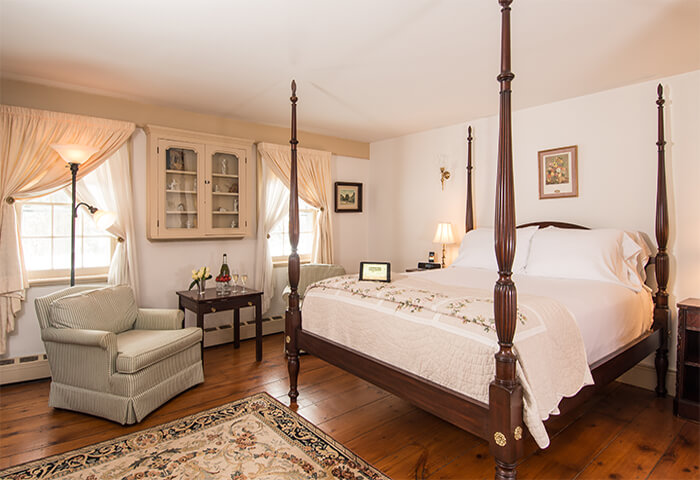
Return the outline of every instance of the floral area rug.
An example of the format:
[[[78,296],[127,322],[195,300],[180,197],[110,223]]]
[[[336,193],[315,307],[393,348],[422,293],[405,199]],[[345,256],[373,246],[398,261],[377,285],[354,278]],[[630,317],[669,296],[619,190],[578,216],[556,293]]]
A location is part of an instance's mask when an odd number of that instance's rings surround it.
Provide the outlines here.
[[[0,479],[66,479],[97,480],[120,479],[195,479],[199,480],[220,479],[230,480],[277,479],[388,479],[384,475],[310,423],[265,393],[260,393],[232,403],[161,425],[80,449],[0,471]]]

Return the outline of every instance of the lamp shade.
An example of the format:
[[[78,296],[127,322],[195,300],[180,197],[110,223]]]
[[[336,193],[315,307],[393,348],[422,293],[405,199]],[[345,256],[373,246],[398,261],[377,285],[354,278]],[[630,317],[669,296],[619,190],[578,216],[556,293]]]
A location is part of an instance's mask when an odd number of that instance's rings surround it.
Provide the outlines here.
[[[92,155],[99,151],[99,149],[93,147],[75,144],[51,144],[50,146],[61,156],[63,160],[70,164],[81,164],[88,160]]]
[[[93,215],[93,219],[97,227],[102,230],[106,230],[113,225],[116,221],[116,217],[115,213],[109,211],[97,210]]]
[[[452,223],[439,223],[432,243],[449,244],[455,243],[456,240],[453,232]]]

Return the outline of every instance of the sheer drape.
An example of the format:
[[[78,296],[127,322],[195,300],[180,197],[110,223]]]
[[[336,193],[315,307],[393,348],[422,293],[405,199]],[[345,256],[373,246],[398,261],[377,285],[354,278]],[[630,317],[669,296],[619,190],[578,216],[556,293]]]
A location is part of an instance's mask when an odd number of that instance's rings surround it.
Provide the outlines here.
[[[258,193],[259,191],[257,243],[255,269],[256,289],[263,291],[262,312],[268,311],[274,293],[273,264],[270,251],[269,240],[269,234],[273,227],[288,214],[289,190],[270,169],[264,162],[258,162]]]
[[[331,204],[332,200],[331,161],[331,152],[298,148],[298,187],[299,195],[306,203],[319,210],[316,219],[312,255],[312,262],[333,264],[333,250]],[[291,159],[290,147],[260,142],[258,146],[258,154],[263,164],[267,164],[272,172],[289,188],[290,181]]]
[[[55,143],[90,145],[100,150],[81,166],[77,176],[82,177],[93,170],[116,151],[130,136],[136,126],[132,123],[4,105],[0,106],[0,265],[0,355],[6,351],[6,335],[14,330],[14,319],[24,299],[24,291],[28,286],[23,266],[18,227],[18,213],[14,203],[16,199],[26,199],[39,197],[69,185],[71,177],[66,164],[49,145]]]
[[[133,209],[129,145],[125,144],[121,148],[90,175],[83,178],[77,185],[77,195],[80,200],[100,209],[110,211],[116,214],[117,220],[107,231],[119,239],[111,261],[108,276],[108,284],[113,285],[127,284],[131,286],[138,303],[139,293],[138,277],[136,269],[137,264],[133,217]]]

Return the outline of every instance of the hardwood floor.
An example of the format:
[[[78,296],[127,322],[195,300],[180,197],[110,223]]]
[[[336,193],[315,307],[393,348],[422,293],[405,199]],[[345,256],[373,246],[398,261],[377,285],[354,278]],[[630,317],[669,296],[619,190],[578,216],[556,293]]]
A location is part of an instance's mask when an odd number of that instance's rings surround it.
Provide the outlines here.
[[[408,403],[314,357],[301,357],[300,391],[298,412],[391,477],[397,479],[448,479],[493,478],[493,461],[485,442],[412,406]],[[548,449],[539,451],[531,440],[528,445],[528,455],[518,469],[520,479],[700,479],[700,424],[673,417],[671,398],[659,399],[651,392],[615,382],[600,395],[563,420],[557,416],[548,425],[552,442]],[[243,341],[239,350],[234,350],[230,344],[206,349],[204,356],[205,383],[185,392],[151,414],[139,425],[126,427],[94,417],[48,407],[49,381],[39,381],[0,387],[0,469],[101,441],[165,422],[264,390],[287,405],[287,371],[282,349],[282,334],[264,338],[264,361],[255,363],[254,341]]]

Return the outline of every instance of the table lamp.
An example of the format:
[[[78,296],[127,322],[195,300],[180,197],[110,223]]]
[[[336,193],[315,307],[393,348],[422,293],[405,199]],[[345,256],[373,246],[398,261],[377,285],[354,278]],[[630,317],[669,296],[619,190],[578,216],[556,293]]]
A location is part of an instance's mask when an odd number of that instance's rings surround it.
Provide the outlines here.
[[[450,244],[455,243],[455,237],[453,233],[452,223],[439,223],[432,243],[438,243],[442,244],[442,258],[441,265],[443,269],[446,265],[445,263],[446,249],[446,244]]]

